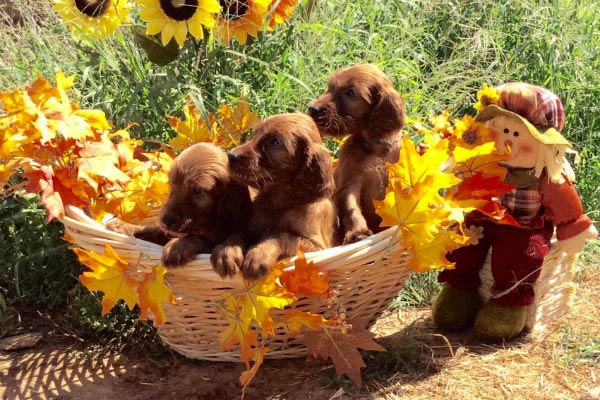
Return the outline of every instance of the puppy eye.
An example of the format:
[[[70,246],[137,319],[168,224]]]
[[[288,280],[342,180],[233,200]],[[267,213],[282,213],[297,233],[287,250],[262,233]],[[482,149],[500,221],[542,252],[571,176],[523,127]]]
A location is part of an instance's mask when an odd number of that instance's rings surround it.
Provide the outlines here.
[[[203,194],[204,192],[205,191],[201,188],[194,188],[193,187],[192,192],[194,196],[199,196]]]
[[[347,96],[352,97],[357,97],[358,95],[357,91],[353,88],[350,88],[346,93]]]
[[[276,147],[281,146],[282,142],[279,137],[273,137],[269,142],[271,145]]]

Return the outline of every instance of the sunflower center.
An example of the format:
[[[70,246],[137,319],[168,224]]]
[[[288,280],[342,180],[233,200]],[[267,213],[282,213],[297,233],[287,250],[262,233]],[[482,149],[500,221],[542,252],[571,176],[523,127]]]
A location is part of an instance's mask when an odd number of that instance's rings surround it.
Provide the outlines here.
[[[241,18],[245,14],[248,9],[248,0],[219,0],[220,4],[222,8],[221,15],[223,18],[229,21],[234,20]]]
[[[174,20],[179,21],[185,21],[190,19],[194,15],[197,10],[198,6],[198,0],[160,0],[160,6],[165,15]]]
[[[96,18],[101,16],[107,11],[110,4],[110,0],[75,0],[74,2],[77,9],[82,13],[90,17]]]

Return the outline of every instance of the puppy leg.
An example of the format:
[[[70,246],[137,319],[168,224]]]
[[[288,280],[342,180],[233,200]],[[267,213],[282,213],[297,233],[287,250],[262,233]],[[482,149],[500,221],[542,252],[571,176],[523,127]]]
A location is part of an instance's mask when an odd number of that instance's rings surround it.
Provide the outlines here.
[[[343,239],[343,244],[347,244],[359,241],[373,234],[369,228],[360,208],[360,186],[355,185],[342,188],[336,195],[336,201],[339,211],[344,238]]]
[[[106,228],[112,231],[125,234],[136,238],[164,246],[172,239],[158,226],[150,226],[144,227],[140,225],[131,224],[116,218],[109,221],[105,224]]]
[[[243,233],[234,233],[227,238],[224,243],[221,244],[214,247],[211,256],[211,263],[214,270],[223,278],[227,276],[234,277],[241,268],[244,257],[243,254],[250,239]]]
[[[204,253],[210,251],[210,247],[206,239],[202,237],[194,235],[189,235],[184,237],[171,239],[164,247],[161,262],[167,267],[175,267],[182,266],[192,261],[197,254]]]
[[[242,263],[241,270],[245,278],[249,280],[256,280],[269,274],[273,266],[278,260],[281,253],[281,245],[278,237],[266,237],[258,243],[250,248],[246,254]]]

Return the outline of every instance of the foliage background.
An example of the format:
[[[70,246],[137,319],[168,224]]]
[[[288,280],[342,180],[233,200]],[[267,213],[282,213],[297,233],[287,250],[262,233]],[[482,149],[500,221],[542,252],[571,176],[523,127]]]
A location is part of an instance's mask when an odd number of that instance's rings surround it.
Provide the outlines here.
[[[164,114],[179,115],[185,96],[191,93],[203,111],[215,111],[220,103],[244,93],[261,117],[280,112],[304,111],[310,101],[324,92],[328,75],[335,69],[359,62],[377,63],[387,72],[405,98],[408,114],[412,119],[449,109],[457,117],[469,111],[476,92],[483,83],[494,85],[515,79],[546,86],[562,98],[567,115],[564,133],[573,142],[581,157],[577,184],[586,210],[596,222],[600,219],[600,14],[600,3],[593,0],[536,1],[530,0],[475,0],[453,1],[431,0],[362,0],[348,1],[304,0],[289,23],[245,46],[216,47],[210,52],[204,42],[188,43],[178,60],[162,68],[148,62],[127,29],[91,48],[73,41],[51,10],[50,2],[30,0],[0,0],[0,90],[10,90],[31,82],[38,73],[50,79],[59,68],[76,75],[81,107],[101,108],[118,128],[136,123],[131,132],[140,137],[165,140],[173,136]],[[90,335],[111,340],[118,336],[124,345],[142,337],[152,337],[152,330],[121,308],[100,319],[98,297],[82,290],[76,280],[81,268],[61,238],[61,227],[59,223],[45,224],[43,212],[36,207],[36,198],[0,200],[0,336],[15,325],[17,312],[36,310],[53,318],[58,329],[81,336]],[[416,276],[393,305],[427,304],[436,292],[435,273]]]

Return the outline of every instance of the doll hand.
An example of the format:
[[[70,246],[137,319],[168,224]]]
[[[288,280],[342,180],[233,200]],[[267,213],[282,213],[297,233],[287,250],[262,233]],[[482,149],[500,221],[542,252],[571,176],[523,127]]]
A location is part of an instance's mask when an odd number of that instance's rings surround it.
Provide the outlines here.
[[[568,239],[558,241],[558,244],[563,251],[569,255],[573,255],[581,252],[583,249],[587,240],[595,238],[597,236],[598,232],[594,225],[591,225],[588,229]]]

